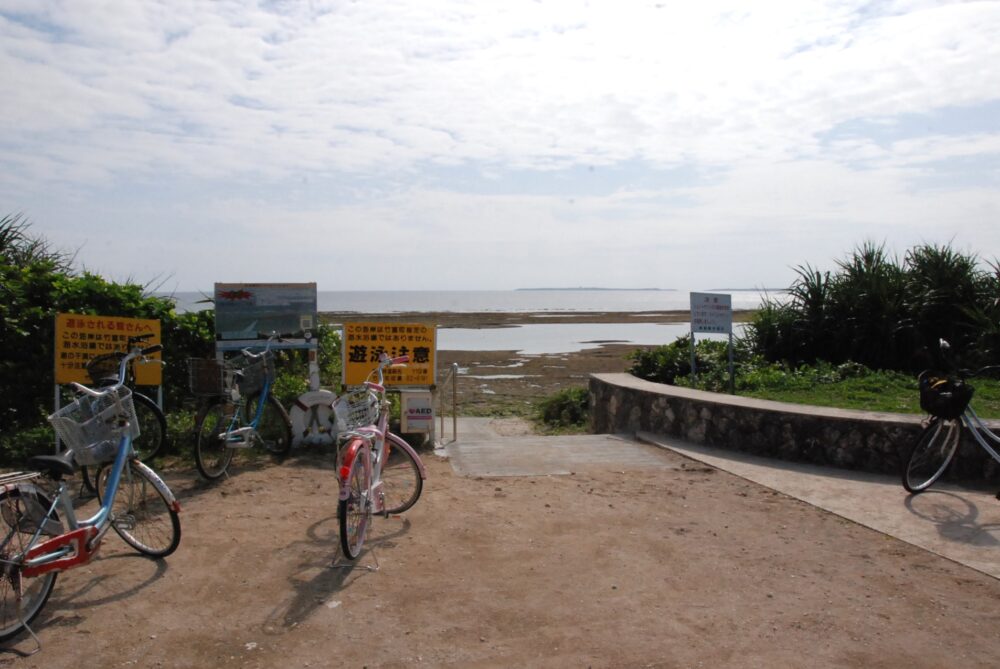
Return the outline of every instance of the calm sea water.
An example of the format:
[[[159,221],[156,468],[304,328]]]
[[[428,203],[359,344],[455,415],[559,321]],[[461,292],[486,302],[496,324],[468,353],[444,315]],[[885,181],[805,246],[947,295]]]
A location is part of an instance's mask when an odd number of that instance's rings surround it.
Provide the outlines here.
[[[689,290],[524,290],[520,291],[318,291],[317,298],[319,312],[389,313],[408,312],[525,312],[565,311],[622,312],[688,310],[690,305]],[[759,306],[764,296],[779,297],[781,291],[741,290],[737,291],[713,291],[732,295],[733,309],[752,309]],[[171,295],[176,301],[180,312],[210,308],[212,303],[203,301],[212,296],[212,290],[202,292],[182,292]],[[696,292],[712,292],[704,289]]]
[[[689,291],[533,290],[529,291],[319,291],[317,297],[319,312],[385,313],[418,312],[613,312],[685,311],[690,307]],[[438,329],[438,350],[512,350],[529,355],[569,353],[596,347],[609,342],[643,345],[665,344],[689,332],[689,323],[661,324],[622,323],[533,324],[507,328],[486,329],[442,328]],[[756,309],[765,297],[780,298],[781,292],[749,290],[745,291],[713,291],[732,295],[733,309]],[[212,307],[211,303],[200,302],[213,295],[210,290],[203,293],[177,293],[173,295],[181,312]]]

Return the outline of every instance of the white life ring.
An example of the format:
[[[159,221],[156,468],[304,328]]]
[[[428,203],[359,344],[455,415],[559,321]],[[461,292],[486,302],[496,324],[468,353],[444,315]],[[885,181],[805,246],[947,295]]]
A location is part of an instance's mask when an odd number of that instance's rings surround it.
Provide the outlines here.
[[[336,439],[335,426],[335,417],[331,406],[336,398],[336,394],[328,390],[317,390],[305,393],[299,396],[293,404],[289,412],[293,431],[293,437],[292,444],[296,446],[301,444],[316,445],[333,445]]]

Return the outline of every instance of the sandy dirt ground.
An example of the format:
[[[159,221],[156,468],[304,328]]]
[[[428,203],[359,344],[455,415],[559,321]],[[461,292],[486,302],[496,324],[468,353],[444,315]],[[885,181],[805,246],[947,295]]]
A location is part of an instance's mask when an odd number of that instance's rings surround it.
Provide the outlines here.
[[[447,461],[427,452],[428,479],[421,501],[401,518],[377,519],[368,550],[352,565],[339,557],[332,455],[310,450],[279,463],[238,470],[230,479],[208,486],[187,471],[168,472],[168,480],[181,499],[183,537],[179,551],[160,563],[136,555],[111,533],[97,562],[62,575],[36,627],[45,647],[35,657],[19,657],[34,644],[25,637],[0,654],[1,666],[38,667],[100,666],[113,667],[633,667],[995,667],[1000,656],[1000,582],[751,483],[664,451],[662,467],[635,471],[578,471],[570,475],[510,478],[458,477]]]
[[[213,485],[200,482],[193,468],[180,466],[165,473],[182,504],[183,539],[177,552],[160,563],[138,556],[111,533],[97,562],[62,575],[36,627],[45,647],[36,656],[21,657],[34,643],[23,637],[0,653],[0,667],[409,667],[996,667],[1000,661],[1000,581],[744,480],[663,451],[661,468],[581,470],[569,475],[508,478],[460,477],[447,461],[425,450],[428,477],[421,501],[401,518],[377,519],[368,549],[354,565],[339,557],[333,453],[312,449],[297,450],[286,462],[239,468],[230,478]],[[584,384],[588,371],[623,371],[621,348],[574,355],[569,366],[539,359],[539,387],[494,385],[469,392],[485,408],[499,396],[522,402],[566,383]],[[507,364],[514,352],[452,358],[467,367]],[[517,434],[525,425],[502,423],[500,433]]]

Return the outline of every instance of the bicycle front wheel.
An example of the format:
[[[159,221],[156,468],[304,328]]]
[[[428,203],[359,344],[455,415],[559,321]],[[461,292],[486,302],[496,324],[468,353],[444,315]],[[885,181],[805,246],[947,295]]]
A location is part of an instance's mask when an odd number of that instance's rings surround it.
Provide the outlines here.
[[[18,635],[30,624],[41,611],[52,592],[57,575],[55,571],[31,578],[23,576],[21,563],[25,552],[29,549],[33,537],[50,504],[45,498],[17,487],[0,492],[0,531],[2,535],[0,546],[0,641],[5,641]],[[58,522],[58,517],[54,511],[47,517]]]
[[[155,476],[147,466],[136,460],[129,460],[124,465],[117,493],[112,503],[113,527],[122,539],[140,553],[155,558],[166,557],[175,551],[179,544],[181,532],[178,513],[154,481]],[[99,500],[103,503],[102,496],[106,489],[107,478],[113,467],[107,466],[100,469],[97,478]]]
[[[226,403],[218,402],[207,407],[200,416],[196,424],[195,463],[198,470],[206,479],[215,480],[224,475],[233,457],[233,448],[228,448],[223,438],[231,426],[233,416],[231,408],[227,414]]]
[[[386,514],[399,514],[411,508],[417,501],[421,495],[423,482],[418,465],[412,454],[408,451],[387,441],[385,445],[385,460],[381,472],[383,503]]]
[[[256,430],[257,435],[265,449],[270,453],[276,456],[286,456],[291,447],[292,435],[291,421],[287,412],[274,395],[268,394]],[[247,422],[251,422],[257,414],[257,409],[261,399],[261,395],[256,395],[247,401]]]
[[[138,457],[144,462],[148,462],[165,451],[167,439],[167,427],[165,417],[158,405],[151,398],[133,391],[132,396],[133,404],[139,425],[140,435],[132,443]]]
[[[958,446],[961,429],[961,419],[951,420],[935,418],[923,431],[912,450],[902,477],[903,487],[911,493],[919,493],[927,489],[937,481],[944,473],[953,458]]]
[[[360,450],[351,465],[346,483],[349,491],[348,497],[339,501],[338,512],[341,546],[345,556],[352,560],[356,559],[360,554],[372,516],[372,504],[369,498],[370,482],[370,468],[367,464],[369,451]]]

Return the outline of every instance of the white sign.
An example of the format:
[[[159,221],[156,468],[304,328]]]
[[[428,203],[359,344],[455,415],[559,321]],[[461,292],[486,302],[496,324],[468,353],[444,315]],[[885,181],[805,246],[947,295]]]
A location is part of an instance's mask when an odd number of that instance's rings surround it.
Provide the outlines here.
[[[732,330],[732,300],[730,294],[708,293],[692,293],[690,294],[691,314],[691,333],[700,333],[731,334]]]
[[[434,417],[432,392],[420,391],[404,391],[400,393],[401,399],[401,432],[408,433],[432,432]]]

